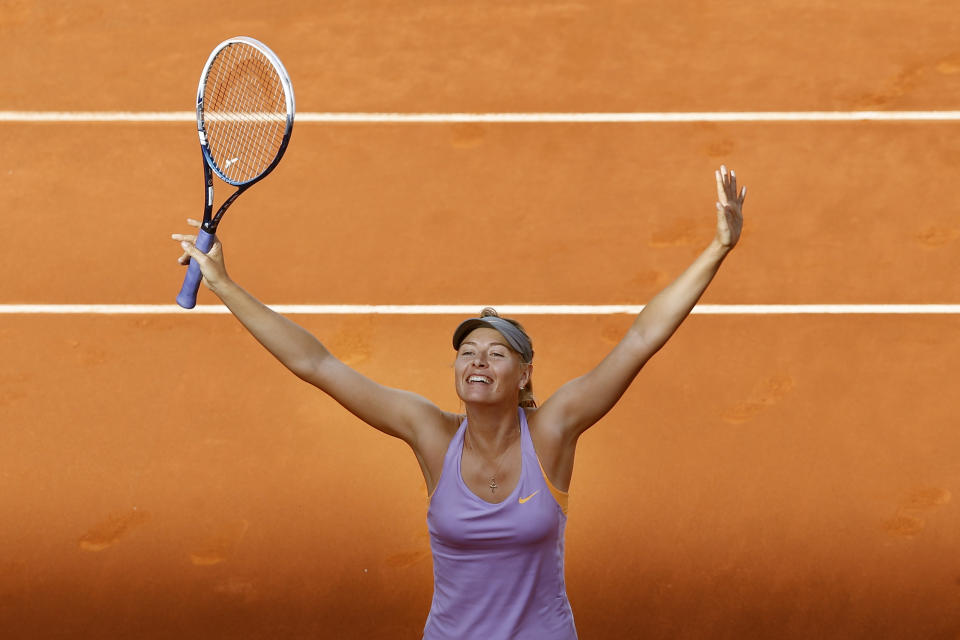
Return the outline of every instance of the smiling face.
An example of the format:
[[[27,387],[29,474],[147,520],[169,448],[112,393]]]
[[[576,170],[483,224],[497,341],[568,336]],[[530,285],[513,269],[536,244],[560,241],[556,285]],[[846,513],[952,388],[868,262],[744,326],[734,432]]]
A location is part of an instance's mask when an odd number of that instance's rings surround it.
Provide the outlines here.
[[[504,337],[494,329],[483,327],[473,330],[461,343],[454,366],[456,387],[458,395],[465,403],[495,404],[500,403],[517,406],[521,387],[525,386],[529,380],[531,365],[523,363],[518,353],[509,348]]]

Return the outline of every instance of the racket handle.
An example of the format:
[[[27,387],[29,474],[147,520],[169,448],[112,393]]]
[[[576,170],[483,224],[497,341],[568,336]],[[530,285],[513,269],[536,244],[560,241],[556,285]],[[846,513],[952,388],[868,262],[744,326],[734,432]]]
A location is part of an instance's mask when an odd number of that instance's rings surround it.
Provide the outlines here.
[[[202,273],[197,262],[191,258],[183,284],[176,300],[179,306],[186,309],[191,309],[195,307],[197,295],[202,278]],[[215,242],[215,235],[200,229],[197,238],[195,247],[204,253],[208,252]]]

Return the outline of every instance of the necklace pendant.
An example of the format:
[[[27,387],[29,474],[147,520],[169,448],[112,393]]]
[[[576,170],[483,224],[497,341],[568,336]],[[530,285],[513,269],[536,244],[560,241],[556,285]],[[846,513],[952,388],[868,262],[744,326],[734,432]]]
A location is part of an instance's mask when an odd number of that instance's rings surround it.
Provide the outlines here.
[[[498,483],[497,485],[495,478],[491,477],[491,478],[488,485],[491,490],[491,494],[492,492],[493,494],[498,487]]]

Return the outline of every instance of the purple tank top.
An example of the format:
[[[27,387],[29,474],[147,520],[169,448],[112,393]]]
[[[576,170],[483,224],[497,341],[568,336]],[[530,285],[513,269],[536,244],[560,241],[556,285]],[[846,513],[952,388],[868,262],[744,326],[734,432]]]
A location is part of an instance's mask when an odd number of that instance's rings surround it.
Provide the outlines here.
[[[434,564],[434,597],[424,631],[423,640],[575,640],[577,636],[564,582],[564,535],[566,516],[546,480],[531,440],[524,410],[518,407],[521,427],[521,474],[517,486],[509,497],[499,504],[488,503],[473,493],[462,479],[460,466],[467,420],[463,421],[448,447],[438,485],[430,499],[427,518]]]

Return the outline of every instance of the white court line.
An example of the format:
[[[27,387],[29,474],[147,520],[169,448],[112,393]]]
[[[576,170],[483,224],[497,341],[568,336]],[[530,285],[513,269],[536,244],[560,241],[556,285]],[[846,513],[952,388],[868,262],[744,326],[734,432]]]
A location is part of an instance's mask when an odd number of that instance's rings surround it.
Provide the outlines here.
[[[695,307],[691,313],[699,315],[828,315],[960,315],[960,304],[891,304],[753,305],[715,305],[703,304]],[[229,314],[228,309],[221,305],[199,305],[192,310],[185,310],[176,305],[47,304],[0,304],[0,315],[108,315]],[[292,315],[442,315],[474,316],[483,305],[281,305],[270,305],[276,312]],[[495,305],[498,311],[506,315],[596,315],[637,314],[643,309],[643,305]]]
[[[708,112],[544,113],[337,113],[305,112],[295,115],[298,123],[693,123],[716,122],[827,122],[900,121],[960,121],[960,111],[820,111],[766,112]],[[195,111],[142,112],[71,111],[0,111],[0,122],[23,123],[146,123],[195,122]]]

